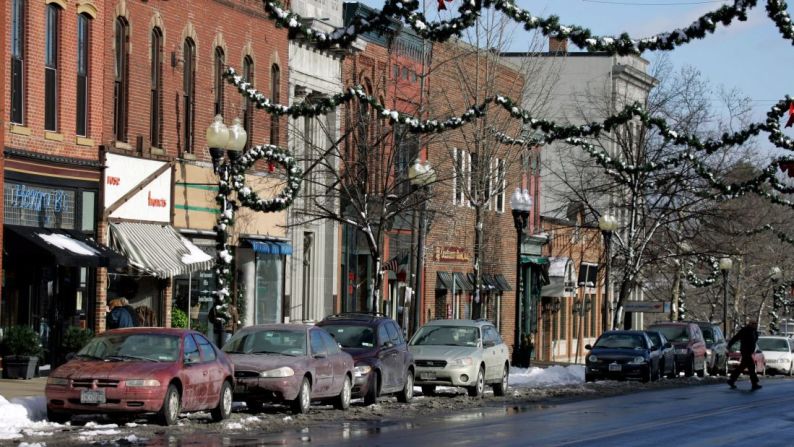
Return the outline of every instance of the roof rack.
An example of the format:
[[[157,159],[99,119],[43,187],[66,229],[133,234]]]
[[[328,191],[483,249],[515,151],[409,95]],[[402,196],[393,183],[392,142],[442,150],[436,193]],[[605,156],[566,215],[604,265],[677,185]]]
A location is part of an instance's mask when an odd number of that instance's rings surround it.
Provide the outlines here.
[[[349,312],[348,312],[339,313],[327,316],[326,319],[370,319],[382,318],[386,317],[384,314],[380,313]]]

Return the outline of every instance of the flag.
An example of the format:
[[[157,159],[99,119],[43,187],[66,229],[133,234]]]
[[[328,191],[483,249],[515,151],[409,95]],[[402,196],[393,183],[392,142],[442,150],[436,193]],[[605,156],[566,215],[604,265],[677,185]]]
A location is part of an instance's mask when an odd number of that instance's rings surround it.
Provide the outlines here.
[[[396,255],[386,262],[383,267],[383,271],[391,270],[396,272],[399,266],[405,264],[408,258],[408,252],[401,252]]]
[[[445,3],[445,1],[450,2],[454,0],[438,0],[438,10],[445,10],[447,9]]]
[[[794,102],[792,102],[791,104],[790,102],[789,113],[789,118],[785,126],[786,127],[791,127],[794,123]]]

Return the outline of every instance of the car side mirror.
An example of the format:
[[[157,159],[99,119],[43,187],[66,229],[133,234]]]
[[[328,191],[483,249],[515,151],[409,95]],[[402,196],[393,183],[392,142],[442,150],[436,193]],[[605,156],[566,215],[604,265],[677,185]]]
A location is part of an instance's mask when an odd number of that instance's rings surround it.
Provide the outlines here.
[[[317,359],[322,359],[327,358],[327,354],[325,353],[316,353],[315,355],[314,353],[314,358]]]
[[[586,350],[592,350],[592,346],[590,344],[586,344],[585,347]]]
[[[189,353],[191,354],[185,354],[184,359],[184,363],[186,366],[198,363],[199,359],[197,353],[195,354]]]
[[[668,349],[672,348],[672,343],[668,342],[667,341],[664,345],[665,350],[666,349]]]
[[[486,348],[494,347],[497,344],[493,341],[483,341],[483,347]]]
[[[383,347],[386,348],[390,348],[394,346],[394,344],[390,341],[386,341],[383,343]]]

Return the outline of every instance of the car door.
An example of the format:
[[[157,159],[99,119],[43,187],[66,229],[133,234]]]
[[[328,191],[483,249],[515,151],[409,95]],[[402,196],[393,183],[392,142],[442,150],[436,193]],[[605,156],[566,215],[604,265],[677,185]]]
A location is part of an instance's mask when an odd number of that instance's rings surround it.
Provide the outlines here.
[[[335,339],[326,332],[322,330],[321,335],[325,343],[328,355],[328,359],[331,363],[332,367],[332,378],[329,387],[329,391],[333,396],[341,392],[343,383],[347,370],[344,359],[345,359],[344,355],[340,349]]]
[[[312,395],[315,397],[324,397],[329,395],[333,379],[333,366],[331,361],[328,356],[328,351],[321,329],[310,329],[310,334],[311,362],[314,368],[314,379],[312,389]]]
[[[187,411],[193,410],[201,408],[202,403],[200,398],[205,392],[206,385],[205,366],[201,361],[200,351],[198,345],[191,334],[187,334],[184,338],[183,345],[183,372],[182,381],[183,385],[182,396],[182,408]]]
[[[498,356],[497,339],[497,334],[495,330],[492,326],[487,325],[482,327],[482,339],[483,357],[486,367],[486,372],[485,376],[486,380],[494,380],[497,378],[501,378],[502,369],[500,364],[500,360]]]
[[[395,386],[394,361],[394,356],[396,353],[388,331],[385,324],[381,323],[377,328],[376,342],[378,347],[378,358],[381,364],[382,383],[381,386],[382,389],[391,389]]]
[[[695,370],[706,369],[706,347],[704,338],[700,329],[696,324],[689,324],[689,328],[691,344],[691,348],[695,355]]]
[[[207,381],[206,393],[202,399],[204,408],[214,408],[220,396],[220,391],[224,378],[224,372],[222,367],[217,360],[217,353],[212,343],[202,335],[198,334],[192,334],[197,342],[201,357],[203,368],[206,373],[206,383]]]
[[[713,347],[713,352],[716,358],[715,368],[719,369],[726,362],[727,354],[727,342],[719,326],[713,326],[713,330],[714,336],[715,341]]]
[[[404,358],[401,351],[399,331],[393,321],[386,321],[381,326],[386,328],[389,339],[390,346],[386,347],[387,353],[385,360],[385,368],[389,370],[389,374],[391,378],[388,387],[388,391],[393,391],[402,388],[405,373]]]

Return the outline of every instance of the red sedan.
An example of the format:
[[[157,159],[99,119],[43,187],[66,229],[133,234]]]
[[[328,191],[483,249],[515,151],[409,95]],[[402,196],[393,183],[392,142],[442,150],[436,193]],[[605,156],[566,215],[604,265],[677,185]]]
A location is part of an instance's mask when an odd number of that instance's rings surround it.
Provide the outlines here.
[[[109,331],[93,339],[70,361],[54,370],[49,376],[45,390],[48,419],[55,422],[66,422],[75,414],[90,414],[103,413],[112,415],[156,413],[161,424],[173,425],[181,412],[210,410],[214,420],[218,421],[227,418],[231,412],[233,384],[233,367],[224,353],[219,350],[203,335],[192,330],[161,328],[129,328]]]
[[[741,350],[741,343],[737,342],[732,346],[728,355],[728,368],[731,372],[739,366],[741,359],[740,348]],[[762,351],[757,346],[753,356],[753,360],[755,365],[755,369],[757,374],[765,375],[766,367],[766,360]]]

